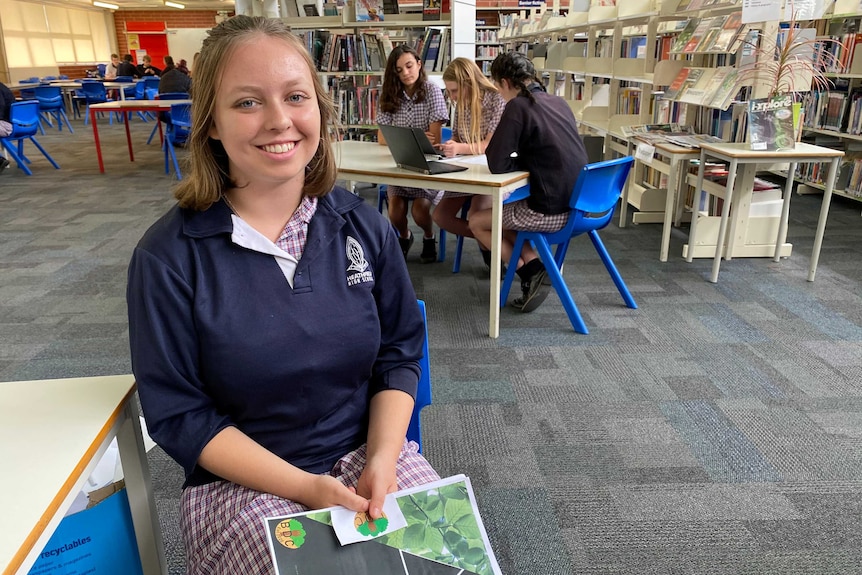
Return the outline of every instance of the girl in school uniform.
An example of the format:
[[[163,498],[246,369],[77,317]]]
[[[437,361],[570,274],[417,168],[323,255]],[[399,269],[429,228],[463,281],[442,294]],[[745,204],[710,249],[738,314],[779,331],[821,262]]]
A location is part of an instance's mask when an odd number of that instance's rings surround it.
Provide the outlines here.
[[[442,92],[438,87],[428,80],[418,53],[412,48],[403,44],[394,48],[387,61],[377,117],[378,124],[419,128],[425,131],[433,145],[440,143],[442,126],[449,118]],[[407,200],[413,200],[411,213],[415,222],[424,232],[423,247],[420,257],[421,263],[431,263],[438,260],[430,208],[440,191],[396,186],[388,186],[389,218],[399,234],[399,242],[405,259],[414,239],[408,227],[407,214]],[[378,129],[378,142],[385,146],[385,139]]]
[[[386,493],[440,478],[405,435],[413,409],[424,337],[422,316],[391,224],[360,198],[335,185],[337,168],[330,141],[336,113],[303,45],[280,20],[239,15],[211,29],[196,67],[193,128],[188,141],[191,169],[174,193],[179,202],[151,227],[135,249],[129,269],[127,293],[132,366],[150,435],[185,471],[180,518],[188,575],[235,575],[273,572],[263,518],[338,505],[379,518]]]
[[[500,122],[486,150],[489,168],[492,173],[502,173],[519,170],[529,171],[531,193],[527,198],[503,205],[502,259],[509,262],[518,230],[552,232],[564,227],[569,215],[569,200],[576,180],[583,166],[589,161],[571,109],[563,98],[547,93],[537,77],[534,66],[525,55],[516,51],[498,55],[491,67],[492,80],[507,103]],[[522,295],[510,304],[523,312],[532,312],[545,300],[550,288],[544,282],[546,275],[545,267],[532,247],[525,244],[515,269],[521,279]],[[469,220],[470,228],[480,243],[491,245],[491,208],[472,214]]]
[[[452,60],[443,73],[443,80],[450,100],[455,103],[455,113],[453,122],[452,139],[437,146],[446,157],[484,154],[503,113],[505,101],[494,86],[484,75],[475,63],[467,58],[460,57]],[[491,197],[447,191],[434,210],[433,219],[440,229],[465,237],[475,237],[467,224],[471,213],[491,208]],[[458,218],[458,213],[469,197],[473,199],[466,219]],[[479,247],[486,265],[491,266],[491,251],[480,243]]]

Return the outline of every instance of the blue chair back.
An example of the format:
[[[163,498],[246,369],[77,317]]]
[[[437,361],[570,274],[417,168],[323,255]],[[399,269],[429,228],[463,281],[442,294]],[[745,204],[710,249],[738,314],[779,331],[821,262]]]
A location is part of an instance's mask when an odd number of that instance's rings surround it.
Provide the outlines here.
[[[145,91],[152,89],[158,90],[160,80],[158,77],[146,76],[140,82],[144,84]]]
[[[11,139],[32,136],[37,133],[39,125],[39,102],[35,100],[30,100],[12,103],[10,113],[10,122],[13,126],[12,133],[7,137]]]
[[[48,82],[53,81],[59,79],[55,76],[46,76],[41,79],[41,82]]]
[[[104,77],[106,73],[106,64],[98,64],[97,67],[99,75],[99,76]]]
[[[107,102],[107,92],[103,83],[99,81],[82,81],[82,92],[88,104],[95,103]]]
[[[414,408],[407,432],[407,440],[414,441],[419,445],[419,452],[422,453],[420,411],[432,402],[430,373],[430,365],[428,344],[427,317],[425,303],[421,300],[417,300],[423,320],[424,332],[423,355],[420,361],[421,376],[419,380]]]
[[[134,79],[133,76],[117,76],[114,81],[119,82],[133,82]]]
[[[140,100],[147,99],[145,90],[146,84],[142,81],[138,81],[134,87],[134,99]]]
[[[59,75],[58,78],[60,80],[69,80],[69,76],[67,75]]]
[[[39,104],[40,110],[54,110],[64,107],[64,103],[60,87],[52,86],[39,86],[34,89],[35,93],[35,97]]]
[[[159,100],[180,100],[189,99],[189,94],[182,92],[167,92],[159,94]]]
[[[36,84],[34,83],[39,83],[39,78],[37,77],[32,77],[20,80],[20,83],[25,84],[31,83]]]

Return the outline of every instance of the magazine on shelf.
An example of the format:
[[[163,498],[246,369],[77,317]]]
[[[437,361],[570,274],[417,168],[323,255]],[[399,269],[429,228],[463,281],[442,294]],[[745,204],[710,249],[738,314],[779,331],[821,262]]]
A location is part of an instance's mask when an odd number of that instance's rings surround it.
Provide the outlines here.
[[[675,38],[670,51],[673,53],[681,53],[691,39],[700,22],[700,18],[691,18],[686,24],[685,26]]]
[[[502,575],[490,545],[469,479],[462,474],[428,484],[396,492],[386,497],[393,521],[391,530],[388,517],[372,521],[363,513],[350,512],[342,508],[332,508],[264,519],[275,575],[332,575],[338,573],[374,573],[378,575],[459,575]],[[403,517],[404,528],[395,529]]]
[[[723,22],[721,31],[717,35],[715,40],[708,49],[709,51],[720,52],[735,52],[737,41],[743,28],[741,17],[741,10],[728,15],[725,21]]]
[[[441,0],[423,0],[423,21],[439,21],[441,18]]]
[[[356,17],[356,21],[360,22],[373,21],[384,21],[384,9],[382,0],[356,0],[355,3]]]
[[[751,150],[771,150],[794,149],[795,139],[793,124],[793,98],[791,94],[786,94],[767,98],[749,100],[748,109],[748,131]]]
[[[736,95],[739,90],[738,83],[738,69],[731,67],[717,68],[710,81],[709,96],[708,106],[714,108],[725,110],[729,107],[732,100]]]

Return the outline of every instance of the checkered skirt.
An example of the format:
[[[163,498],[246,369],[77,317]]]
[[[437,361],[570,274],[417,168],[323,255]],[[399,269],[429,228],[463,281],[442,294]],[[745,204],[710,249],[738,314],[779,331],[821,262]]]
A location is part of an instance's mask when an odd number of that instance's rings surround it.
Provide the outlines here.
[[[268,574],[273,572],[263,519],[307,511],[304,505],[270,494],[256,491],[225,480],[200,486],[186,488],[182,493],[180,522],[184,540],[188,575],[245,575]],[[405,441],[396,468],[399,490],[439,480],[439,476],[420,453],[416,443]],[[366,462],[366,447],[364,445],[342,457],[329,473],[346,485],[355,487]]]
[[[503,206],[502,219],[503,228],[510,230],[518,230],[550,233],[560,230],[566,223],[569,216],[569,212],[550,215],[537,212],[529,208],[527,204],[527,200],[523,199]]]

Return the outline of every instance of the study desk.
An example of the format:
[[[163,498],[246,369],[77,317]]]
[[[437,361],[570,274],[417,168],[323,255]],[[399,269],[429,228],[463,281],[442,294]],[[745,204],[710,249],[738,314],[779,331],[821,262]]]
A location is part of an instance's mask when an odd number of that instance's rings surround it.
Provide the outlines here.
[[[701,148],[696,190],[704,190],[704,166],[707,158],[715,158],[729,163],[727,180],[710,281],[717,282],[722,254],[728,261],[736,255],[737,244],[742,242],[748,226],[748,214],[757,164],[790,163],[783,197],[782,210],[779,222],[778,235],[773,256],[775,262],[779,262],[782,247],[786,239],[790,200],[795,170],[798,163],[830,162],[809,268],[808,281],[814,281],[834,185],[840,160],[844,153],[838,150],[797,142],[794,149],[767,151],[751,151],[749,143],[702,143]],[[691,222],[690,237],[686,260],[691,263],[694,253],[693,245],[695,238],[698,218],[696,209]],[[728,220],[732,201],[737,207],[728,233]],[[743,168],[741,175],[737,174],[740,164]]]
[[[149,112],[170,111],[171,106],[175,104],[190,104],[192,100],[132,100],[128,101],[117,101],[89,105],[90,122],[92,126],[100,173],[105,172],[96,118],[97,112],[114,112],[123,113],[130,161],[134,163],[134,154],[129,125],[129,112]],[[161,132],[161,123],[157,124]]]
[[[672,224],[679,225],[682,218],[681,206],[685,199],[683,193],[686,173],[688,169],[689,162],[697,156],[699,150],[676,145],[666,142],[657,142],[653,144],[655,149],[652,160],[644,163],[658,172],[668,177],[662,221],[662,228],[660,254],[659,261],[664,262],[668,261],[669,248]],[[620,206],[619,227],[625,228],[632,186],[637,185],[631,176],[624,187],[622,200]],[[655,222],[649,217],[654,214],[647,210],[634,215],[633,223],[648,222]],[[639,143],[634,135],[629,138],[629,155],[634,155],[632,148]],[[641,199],[654,190],[649,188],[641,189]],[[638,205],[647,208],[642,200]],[[636,216],[643,215],[640,219]]]
[[[502,206],[504,196],[528,184],[528,172],[514,172],[502,174],[492,174],[486,165],[465,164],[469,170],[437,175],[427,175],[403,169],[397,167],[387,147],[371,142],[344,141],[333,143],[340,178],[371,183],[434,189],[491,196],[493,200],[492,219],[491,271],[489,313],[489,335],[493,338],[499,337],[499,323],[501,288],[500,284],[501,270]]]
[[[167,574],[159,523],[152,492],[135,397],[135,383],[132,375],[11,382],[0,382],[0,483],[0,569],[3,575],[27,574],[113,438],[117,439],[138,547],[145,575]]]

